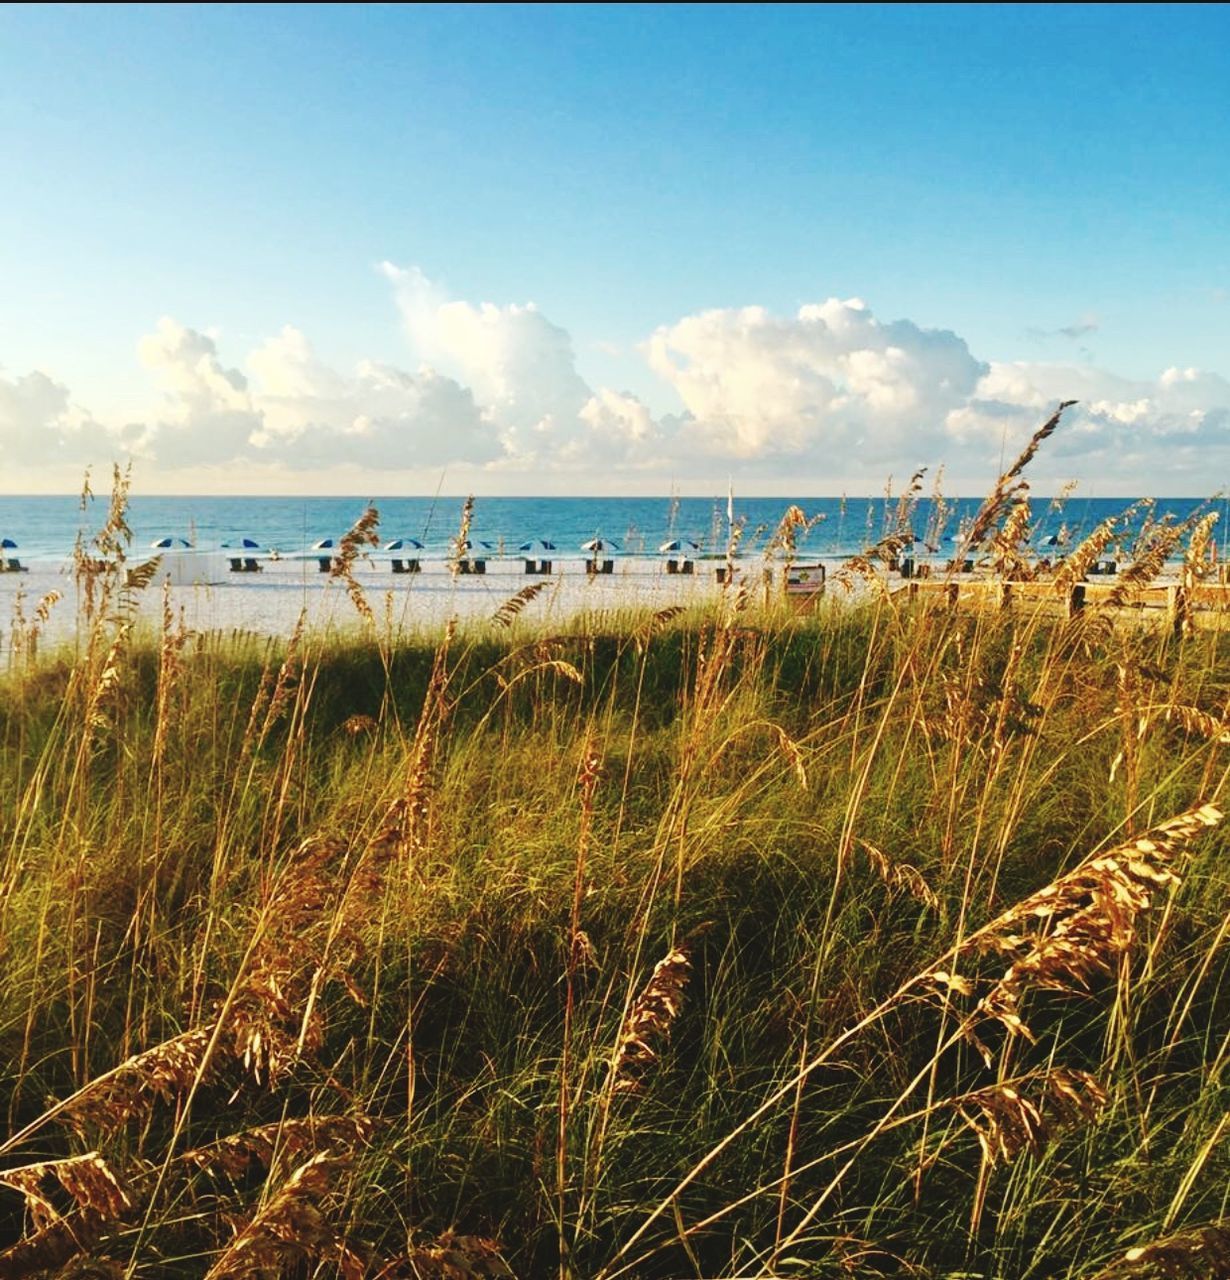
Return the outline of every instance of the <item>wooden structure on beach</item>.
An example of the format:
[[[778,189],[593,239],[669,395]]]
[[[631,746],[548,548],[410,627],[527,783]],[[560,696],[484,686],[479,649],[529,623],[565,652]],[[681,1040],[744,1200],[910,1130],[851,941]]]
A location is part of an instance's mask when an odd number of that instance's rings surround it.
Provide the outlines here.
[[[1020,606],[1053,610],[1073,618],[1087,609],[1110,606],[1120,611],[1148,612],[1176,627],[1195,614],[1230,614],[1230,583],[1199,583],[1186,588],[1174,582],[1125,589],[1112,582],[1062,584],[1052,581],[1015,582],[996,579],[908,579],[892,590],[893,595],[915,600],[940,602],[948,608],[1005,609]]]

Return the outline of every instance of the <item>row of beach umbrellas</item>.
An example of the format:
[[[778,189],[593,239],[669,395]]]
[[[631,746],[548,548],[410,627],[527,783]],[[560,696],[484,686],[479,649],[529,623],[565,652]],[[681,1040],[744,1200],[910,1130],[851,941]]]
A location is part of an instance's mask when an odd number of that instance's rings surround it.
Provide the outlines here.
[[[674,539],[662,544],[658,549],[661,554],[689,555],[701,553],[700,545],[688,539]],[[612,539],[596,537],[580,544],[580,550],[593,554],[620,551],[620,545]],[[402,537],[383,543],[383,550],[391,552],[422,551],[426,545],[413,537]],[[181,537],[167,536],[151,541],[150,548],[157,550],[180,550],[191,549],[192,543]],[[544,539],[534,539],[518,545],[517,552],[537,554],[558,551],[557,543]],[[222,544],[223,550],[260,551],[263,545],[253,539],[246,537]],[[488,541],[466,539],[460,546],[461,550],[468,552],[497,550],[496,545]],[[341,540],[329,537],[318,540],[312,544],[311,551],[329,551],[338,549]],[[17,543],[5,538],[0,544],[3,548],[15,548]]]
[[[675,539],[664,543],[658,548],[659,553],[691,555],[701,553],[700,545],[688,539]],[[149,543],[151,550],[171,551],[192,550],[194,545],[186,539],[178,536],[164,536]],[[621,551],[620,544],[611,539],[596,537],[580,544],[580,550],[593,554]],[[384,542],[382,549],[389,552],[423,551],[426,545],[413,537],[403,537]],[[558,545],[547,539],[533,539],[518,545],[517,552],[537,554],[558,551]],[[265,551],[265,546],[249,536],[220,544],[222,549],[249,552]],[[488,541],[466,539],[459,548],[467,552],[497,550],[496,544]],[[339,548],[340,539],[321,538],[312,544],[311,551],[330,551]],[[16,550],[19,544],[10,537],[1,537],[0,550]]]

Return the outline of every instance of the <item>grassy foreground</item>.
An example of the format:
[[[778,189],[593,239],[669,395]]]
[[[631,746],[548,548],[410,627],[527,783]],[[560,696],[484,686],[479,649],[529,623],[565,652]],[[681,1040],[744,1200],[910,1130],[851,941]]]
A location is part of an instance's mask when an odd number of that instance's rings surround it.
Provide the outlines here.
[[[901,609],[881,595],[812,613],[645,617],[548,636],[495,627],[400,645],[370,635],[280,643],[167,630],[144,644],[112,622],[73,659],[45,657],[9,674],[1,693],[0,1092],[8,1135],[0,1164],[0,1275],[419,1276],[1062,1276],[1226,1273],[1228,973],[1230,871],[1216,809],[1226,778],[1227,643],[1219,633],[1129,633],[1093,616],[1071,622]]]
[[[370,612],[351,637],[188,634],[167,607],[161,634],[141,637],[115,527],[101,534],[90,603],[73,653],[36,654],[36,619],[22,625],[0,702],[0,1276],[154,1277],[737,1277],[766,1276],[1098,1277],[1230,1275],[1230,973],[1230,869],[1221,814],[1230,754],[1230,643],[1222,631],[1136,628],[1095,609],[1076,617],[939,609],[871,589],[800,614],[729,598],[707,616],[675,610],[536,631],[512,600],[491,625],[415,638],[384,634]]]

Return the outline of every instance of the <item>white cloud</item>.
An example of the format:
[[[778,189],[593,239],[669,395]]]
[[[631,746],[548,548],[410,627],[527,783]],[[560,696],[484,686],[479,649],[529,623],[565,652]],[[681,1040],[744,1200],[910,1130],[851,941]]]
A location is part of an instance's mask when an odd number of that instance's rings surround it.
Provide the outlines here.
[[[0,463],[7,468],[50,468],[58,466],[79,469],[90,464],[98,456],[112,457],[125,453],[134,442],[140,428],[118,428],[110,431],[85,411],[71,403],[69,389],[41,370],[10,379],[0,373]]]
[[[559,462],[579,469],[617,464],[644,469],[665,465],[671,456],[670,438],[663,426],[655,420],[648,406],[632,394],[600,387],[579,410],[578,418],[587,430],[572,437],[561,447]]]
[[[256,401],[263,416],[264,430],[255,440],[263,457],[277,457],[295,467],[332,466],[341,461],[366,467],[400,470],[458,462],[485,463],[497,459],[503,451],[490,424],[483,419],[469,389],[425,366],[414,375],[386,364],[363,361],[352,376],[340,375],[318,359],[303,333],[289,326],[250,354],[248,361],[257,389]]]
[[[141,451],[165,469],[246,464],[295,470],[352,467],[397,471],[460,462],[487,463],[503,452],[467,389],[425,367],[416,376],[391,366],[364,361],[351,376],[332,369],[319,359],[304,334],[289,325],[250,353],[246,362],[252,377],[222,363],[215,338],[166,318],[137,345],[141,361],[167,389],[159,412],[139,443]]]
[[[58,441],[58,435],[68,409],[69,395],[67,387],[55,381],[43,372],[35,371],[11,380],[0,375],[0,446],[6,460],[22,461],[31,456],[35,458],[54,441]]]
[[[658,327],[639,350],[661,381],[664,399],[657,406],[627,392],[589,384],[578,368],[573,337],[532,305],[452,300],[417,269],[385,265],[412,354],[413,371],[367,359],[348,371],[332,367],[292,325],[246,352],[232,350],[216,335],[164,318],[136,347],[157,399],[140,424],[101,423],[76,403],[67,385],[51,373],[0,374],[0,463],[33,474],[60,464],[104,463],[134,451],[153,472],[191,480],[211,473],[223,488],[234,477],[287,478],[313,472],[317,483],[345,483],[335,476],[416,475],[448,466],[503,490],[664,488],[671,476],[706,483],[736,466],[747,483],[779,488],[876,487],[888,471],[904,472],[918,462],[945,463],[954,486],[983,486],[1062,398],[1080,401],[1030,470],[1040,484],[1080,477],[1110,488],[1203,492],[1219,485],[1230,467],[1230,381],[1216,373],[1176,366],[1149,380],[1126,378],[1088,364],[980,361],[960,335],[901,320],[885,322],[858,298],[809,304],[784,317],[759,307],[699,312]],[[667,411],[674,395],[683,412]]]
[[[409,344],[417,356],[454,374],[471,388],[485,418],[497,433],[506,450],[505,466],[568,465],[626,455],[620,441],[648,444],[655,429],[647,414],[641,419],[633,408],[617,406],[620,394],[601,387],[595,392],[578,373],[571,336],[530,303],[503,305],[450,300],[415,267],[402,268],[386,262],[381,269],[392,283]]]
[[[956,444],[997,454],[1006,432],[1009,445],[1019,444],[1060,399],[1076,398],[1079,402],[1065,417],[1063,426],[1047,444],[1031,469],[1039,478],[1062,479],[1078,471],[1099,481],[1151,491],[1204,493],[1220,486],[1230,468],[1230,382],[1219,375],[1194,369],[1165,369],[1155,381],[1133,380],[1090,367],[1016,362],[992,364],[968,403],[948,416],[947,424]]]
[[[154,332],[143,337],[138,344],[139,358],[166,390],[161,410],[141,443],[141,449],[162,464],[177,467],[235,463],[249,451],[263,424],[261,412],[254,404],[244,374],[221,363],[214,338],[163,317]]]
[[[802,307],[794,317],[775,317],[761,307],[703,312],[657,329],[645,346],[650,366],[676,389],[691,419],[683,434],[694,447],[735,458],[798,457],[831,451],[877,463],[935,445],[944,416],[967,401],[986,367],[971,355],[964,341],[949,331],[925,330],[908,321],[882,324],[861,299],[833,300]]]

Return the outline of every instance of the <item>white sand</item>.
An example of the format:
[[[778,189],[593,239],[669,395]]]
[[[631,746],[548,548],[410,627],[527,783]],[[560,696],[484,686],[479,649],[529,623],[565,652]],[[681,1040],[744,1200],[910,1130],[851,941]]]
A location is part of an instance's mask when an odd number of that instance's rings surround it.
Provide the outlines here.
[[[587,575],[583,558],[555,560],[551,577],[526,576],[523,561],[489,562],[484,575],[453,575],[442,561],[423,561],[421,574],[393,574],[387,560],[358,564],[354,572],[380,625],[389,620],[398,631],[436,628],[453,615],[461,619],[490,618],[504,601],[531,583],[546,583],[541,592],[525,607],[522,618],[559,623],[579,615],[692,604],[718,599],[722,590],[715,577],[721,561],[696,561],[694,574],[668,574],[662,561],[632,558],[615,559],[613,574]],[[315,560],[265,561],[260,573],[230,573],[224,564],[208,583],[174,582],[175,577],[192,577],[182,569],[172,575],[171,600],[177,612],[182,605],[187,627],[199,631],[248,631],[269,635],[288,635],[305,609],[309,627],[355,628],[361,622],[343,582],[319,571]],[[78,619],[77,588],[69,566],[31,564],[25,573],[0,573],[0,653],[7,655],[17,600],[28,620],[41,599],[54,590],[63,597],[53,606],[42,634],[44,644],[71,638]],[[153,627],[159,626],[162,604],[161,581],[156,581],[139,594],[139,618]],[[760,560],[747,562],[741,571],[760,582]]]

